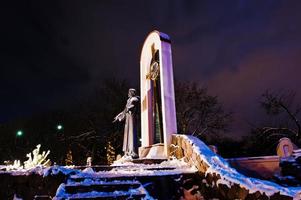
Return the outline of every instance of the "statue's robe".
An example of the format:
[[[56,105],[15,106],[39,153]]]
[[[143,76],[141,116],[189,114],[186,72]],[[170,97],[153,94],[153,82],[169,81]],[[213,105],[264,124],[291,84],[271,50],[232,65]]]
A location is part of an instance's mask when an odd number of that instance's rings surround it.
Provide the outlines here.
[[[135,156],[139,155],[138,154],[138,149],[137,136],[138,138],[137,131],[137,113],[138,109],[139,97],[137,96],[133,96],[135,97],[130,97],[127,101],[126,107],[125,110],[125,124],[124,131],[123,150],[126,155]]]

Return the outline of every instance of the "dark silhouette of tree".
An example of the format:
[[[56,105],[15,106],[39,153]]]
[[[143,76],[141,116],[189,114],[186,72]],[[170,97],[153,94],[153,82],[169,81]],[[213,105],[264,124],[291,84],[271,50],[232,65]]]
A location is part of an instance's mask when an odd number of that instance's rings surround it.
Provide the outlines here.
[[[82,131],[75,132],[71,135],[68,135],[68,143],[75,149],[80,149],[78,163],[85,163],[86,157],[90,155],[95,163],[101,164],[107,164],[106,148],[109,141],[116,151],[116,154],[122,152],[121,148],[123,135],[123,126],[120,124],[111,124],[115,114],[123,107],[127,97],[127,93],[129,86],[126,80],[108,79],[99,84],[100,86],[95,88],[92,95],[83,100],[80,105],[78,111],[75,110],[74,116],[78,116],[80,125],[77,129]],[[73,119],[73,123],[77,120]]]
[[[245,149],[241,152],[245,152],[247,156],[274,155],[276,154],[276,148],[279,142],[282,137],[287,137],[291,139],[295,144],[300,144],[300,124],[298,118],[299,113],[300,115],[300,107],[295,102],[296,92],[288,92],[282,91],[278,92],[267,90],[262,94],[260,102],[261,107],[263,108],[268,117],[268,121],[264,122],[260,125],[256,125],[252,127],[250,135],[243,138],[244,142],[243,148]]]
[[[298,115],[301,110],[300,106],[294,104],[296,93],[294,92],[282,92],[278,93],[267,90],[262,96],[261,106],[263,107],[268,115],[272,117],[278,117],[277,125],[271,126],[263,127],[263,133],[269,133],[273,135],[279,135],[293,137],[296,139],[300,139],[301,127],[300,123],[298,119]]]
[[[261,128],[252,128],[251,131],[250,135],[243,137],[242,142],[243,143],[242,148],[240,151],[241,152],[241,156],[261,156],[276,155],[276,149],[279,142],[279,139],[283,137],[283,136],[279,134],[271,136],[271,134],[266,132]]]
[[[185,82],[180,82],[176,81],[175,86],[175,93],[178,130],[179,133],[192,134],[192,135],[201,136],[208,133],[212,134],[226,131],[231,121],[231,113],[225,112],[222,106],[218,101],[217,96],[211,96],[207,94],[207,89],[200,87],[197,83]]]
[[[64,165],[68,150],[72,152],[73,163],[76,165],[85,165],[87,157],[90,156],[94,159],[94,164],[107,164],[106,149],[107,143],[110,141],[117,154],[122,152],[121,148],[123,135],[123,124],[112,124],[112,120],[117,112],[122,109],[127,98],[127,92],[130,84],[125,80],[109,79],[99,83],[99,86],[95,87],[90,94],[72,102],[68,105],[56,110],[37,114],[1,125],[0,130],[0,143],[1,153],[0,162],[7,160],[21,159],[22,160],[26,159],[26,154],[32,150],[37,144],[41,144],[43,149],[49,149],[51,152],[49,156],[53,162]],[[21,137],[16,137],[16,131],[21,128],[25,134]],[[56,129],[59,123],[64,127],[60,130]]]

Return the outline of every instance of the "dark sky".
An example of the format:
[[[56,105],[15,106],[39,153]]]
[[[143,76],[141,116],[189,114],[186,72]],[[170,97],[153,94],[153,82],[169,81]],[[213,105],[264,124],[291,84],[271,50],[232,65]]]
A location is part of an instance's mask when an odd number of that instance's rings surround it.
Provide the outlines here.
[[[166,33],[171,36],[175,77],[180,80],[197,81],[208,87],[210,94],[217,95],[226,108],[236,114],[232,132],[236,134],[244,134],[250,129],[248,123],[256,123],[262,120],[258,102],[260,96],[266,89],[299,91],[301,67],[299,65],[301,58],[301,1],[255,0],[224,1],[182,0],[155,0],[149,1],[133,0],[63,1],[59,0],[45,1],[15,1],[1,6],[0,69],[0,122],[20,116],[55,108],[86,94],[104,78],[112,77],[131,79],[134,84],[139,82],[139,65],[140,53],[144,40],[149,32],[156,29]]]

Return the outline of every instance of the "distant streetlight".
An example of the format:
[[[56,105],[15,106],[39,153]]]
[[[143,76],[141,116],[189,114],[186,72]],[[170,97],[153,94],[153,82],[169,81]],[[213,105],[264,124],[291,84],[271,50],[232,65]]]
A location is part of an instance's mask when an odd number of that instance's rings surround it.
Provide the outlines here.
[[[17,137],[21,137],[23,134],[24,133],[20,130],[18,130],[16,134]]]
[[[58,126],[57,124],[57,130],[62,130],[63,128],[63,126],[59,124]]]

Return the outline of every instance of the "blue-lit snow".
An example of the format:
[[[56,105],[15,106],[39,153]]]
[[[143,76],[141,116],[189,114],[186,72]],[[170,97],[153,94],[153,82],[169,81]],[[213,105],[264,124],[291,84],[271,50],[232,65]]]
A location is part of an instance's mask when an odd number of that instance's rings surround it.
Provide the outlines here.
[[[113,192],[103,192],[95,191],[82,193],[72,194],[67,194],[64,188],[67,184],[61,184],[58,189],[56,194],[56,198],[53,199],[73,198],[77,198],[96,197],[103,197],[101,198],[110,197],[116,197],[123,195],[127,195],[130,197],[134,195],[139,195],[143,194],[145,195],[144,200],[153,200],[153,199],[148,193],[142,185],[138,188],[134,189],[130,189],[127,191],[119,191],[117,190]],[[103,184],[109,185],[110,184],[114,185],[119,184],[123,184],[127,183],[128,184],[140,184],[140,182],[136,181],[121,181],[117,180],[109,182],[103,181],[94,181],[90,179],[87,179],[83,181],[85,182],[79,183],[70,182],[66,183],[70,186],[70,185],[74,186],[79,185]]]
[[[301,199],[301,187],[284,187],[270,181],[262,180],[248,177],[238,172],[233,168],[221,157],[212,152],[207,145],[205,145],[202,141],[195,137],[187,135],[176,135],[176,137],[182,137],[188,141],[189,141],[193,148],[195,153],[196,151],[201,157],[201,158],[209,167],[206,172],[206,174],[210,173],[211,174],[215,173],[216,175],[220,175],[221,179],[217,181],[217,184],[224,184],[228,186],[228,187],[233,184],[237,184],[246,189],[251,193],[254,193],[258,191],[263,194],[264,192],[267,196],[271,196],[276,193],[280,192],[280,194],[289,196],[294,197],[294,200]]]

